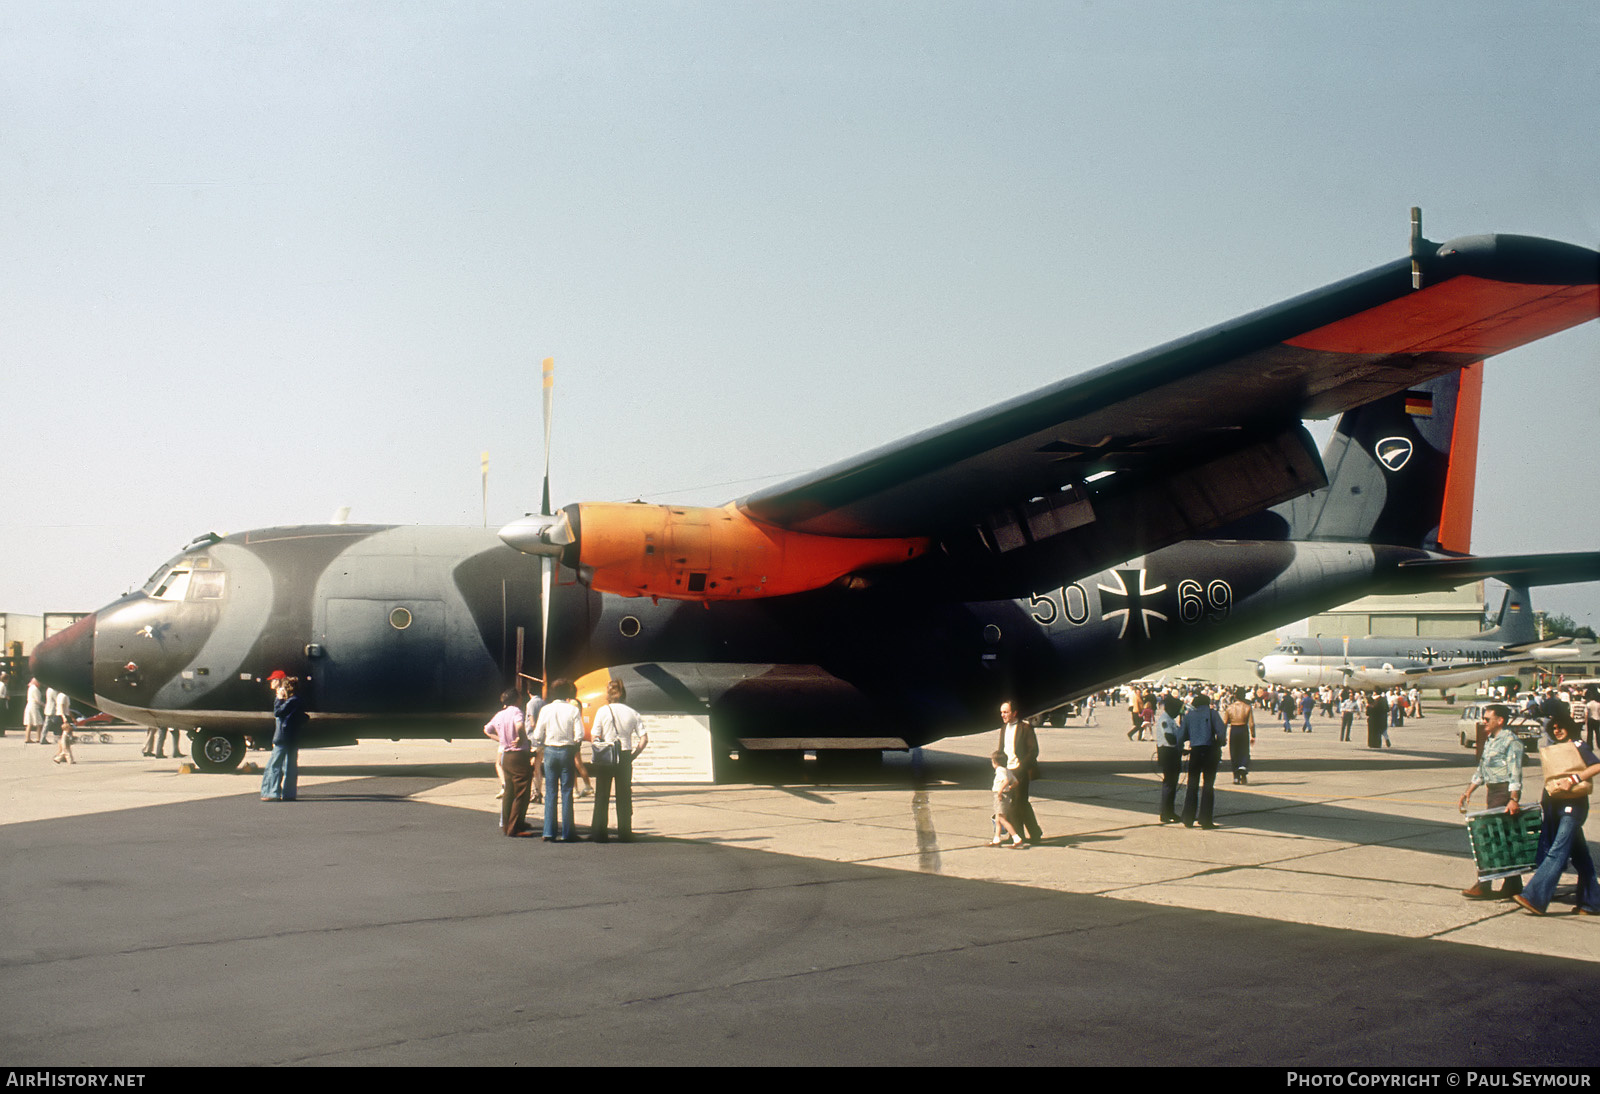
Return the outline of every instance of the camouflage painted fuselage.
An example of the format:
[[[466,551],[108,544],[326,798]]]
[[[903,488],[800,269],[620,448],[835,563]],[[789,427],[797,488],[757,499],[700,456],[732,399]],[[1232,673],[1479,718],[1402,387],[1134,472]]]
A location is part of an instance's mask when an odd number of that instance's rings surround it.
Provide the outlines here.
[[[1425,552],[1342,543],[1195,540],[1017,599],[957,603],[903,587],[829,588],[795,596],[709,605],[595,594],[561,569],[552,598],[549,673],[570,678],[601,667],[629,673],[634,704],[654,712],[709,713],[720,740],[869,738],[919,744],[984,723],[1005,695],[1027,710],[1042,709],[1335,605],[1369,589],[1379,571]],[[104,709],[144,723],[235,733],[265,734],[271,722],[265,678],[276,669],[305,680],[312,725],[306,744],[370,737],[448,736],[476,732],[517,673],[540,671],[539,563],[477,529],[328,525],[259,530],[198,544],[169,563],[145,587],[84,619],[52,651],[51,676]]]

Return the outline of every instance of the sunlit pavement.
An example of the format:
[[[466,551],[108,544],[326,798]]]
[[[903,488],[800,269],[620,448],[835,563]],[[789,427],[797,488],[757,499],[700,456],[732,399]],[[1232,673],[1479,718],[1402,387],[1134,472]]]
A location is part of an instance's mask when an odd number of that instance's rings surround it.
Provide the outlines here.
[[[889,755],[881,768],[829,778],[811,763],[760,773],[761,784],[639,786],[635,813],[640,833],[798,856],[1405,937],[1461,942],[1507,950],[1600,960],[1600,920],[1572,915],[1570,873],[1546,917],[1527,916],[1505,901],[1467,901],[1459,893],[1473,878],[1457,799],[1473,771],[1471,753],[1456,742],[1454,712],[1445,710],[1391,732],[1397,747],[1377,751],[1338,741],[1337,722],[1315,719],[1311,734],[1260,725],[1248,786],[1235,786],[1226,761],[1218,776],[1215,831],[1157,824],[1153,744],[1127,740],[1124,710],[1101,711],[1099,725],[1041,729],[1042,778],[1034,783],[1033,801],[1047,840],[1022,852],[989,847],[991,731],[938,743],[918,753]],[[18,733],[0,740],[0,818],[8,823],[240,794],[254,787],[254,774],[178,774],[178,762],[138,756],[142,734],[121,730],[107,743],[80,743],[74,768],[49,763],[53,748],[23,747]],[[491,828],[498,808],[488,742],[376,742],[301,754],[304,790],[368,775],[422,774],[432,784],[411,799],[483,812]],[[587,825],[589,802],[578,801],[580,827]],[[1538,764],[1525,768],[1533,798]]]
[[[1068,1064],[1585,1065],[1600,1053],[1600,1018],[1567,1004],[1594,979],[1589,919],[1535,919],[1457,896],[1470,871],[1454,801],[1471,765],[1442,720],[1404,731],[1400,748],[1377,754],[1317,734],[1262,733],[1251,787],[1236,790],[1224,774],[1215,832],[1156,827],[1150,747],[1109,728],[1044,730],[1045,778],[1034,785],[1047,843],[1022,852],[988,849],[988,733],[895,758],[867,777],[820,782],[809,763],[786,784],[642,787],[635,844],[565,845],[498,836],[489,743],[383,743],[303,754],[300,802],[261,804],[256,774],[180,775],[176,762],[139,756],[142,734],[126,730],[78,747],[77,766],[52,765],[49,749],[0,738],[0,961],[10,1002],[0,1029],[0,1057],[15,1065],[256,1064]],[[1562,1037],[1505,1017],[1506,999],[1535,1014],[1562,1013]]]

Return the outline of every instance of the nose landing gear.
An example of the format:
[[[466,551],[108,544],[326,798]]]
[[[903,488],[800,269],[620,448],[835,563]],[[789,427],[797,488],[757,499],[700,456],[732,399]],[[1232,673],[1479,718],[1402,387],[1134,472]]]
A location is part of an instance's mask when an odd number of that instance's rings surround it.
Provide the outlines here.
[[[245,754],[246,742],[242,735],[221,733],[202,729],[195,734],[192,745],[192,757],[199,771],[217,773],[231,771],[239,766]]]

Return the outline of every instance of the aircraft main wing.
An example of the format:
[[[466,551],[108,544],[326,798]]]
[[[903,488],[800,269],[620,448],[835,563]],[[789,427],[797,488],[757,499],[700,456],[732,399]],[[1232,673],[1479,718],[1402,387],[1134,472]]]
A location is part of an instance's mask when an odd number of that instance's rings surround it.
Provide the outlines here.
[[[1534,653],[1508,653],[1504,656],[1484,659],[1468,663],[1452,662],[1409,668],[1403,671],[1407,678],[1424,679],[1435,676],[1450,676],[1466,670],[1478,669],[1505,668],[1510,666],[1536,663],[1541,659]]]
[[[975,528],[990,553],[1050,536],[1083,538],[1082,561],[1125,558],[1210,529],[1324,485],[1321,462],[1299,422],[1340,412],[1600,316],[1600,252],[1557,242],[1513,235],[1488,235],[1418,246],[1414,255],[1152,350],[1065,380],[756,493],[736,503],[749,517],[791,531],[841,537],[939,536],[952,529]]]

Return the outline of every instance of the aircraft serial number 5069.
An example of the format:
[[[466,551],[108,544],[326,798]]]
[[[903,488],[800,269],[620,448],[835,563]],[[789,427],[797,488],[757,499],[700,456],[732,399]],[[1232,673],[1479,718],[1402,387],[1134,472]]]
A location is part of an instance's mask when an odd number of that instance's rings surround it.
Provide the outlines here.
[[[1175,591],[1178,620],[1187,624],[1206,622],[1220,624],[1228,619],[1233,605],[1233,592],[1228,582],[1222,579],[1213,579],[1206,583],[1186,577],[1178,582]],[[1074,626],[1085,626],[1092,618],[1089,593],[1081,582],[1073,582],[1043,593],[1033,592],[1029,597],[1033,619],[1042,626],[1051,627],[1059,621]],[[1143,599],[1166,591],[1166,585],[1144,591]],[[1102,589],[1107,592],[1126,594],[1124,590]],[[1152,613],[1166,620],[1166,613]]]

